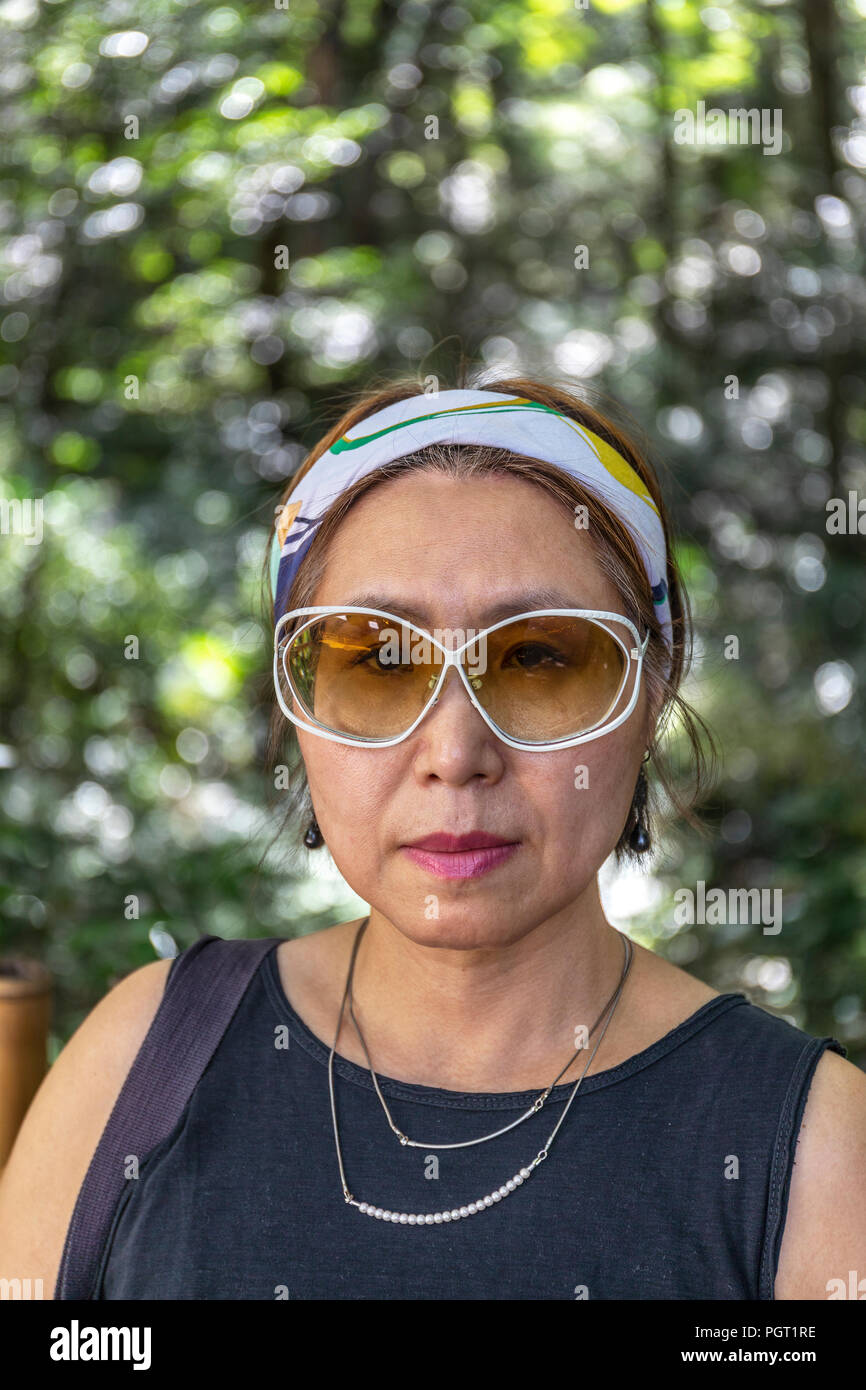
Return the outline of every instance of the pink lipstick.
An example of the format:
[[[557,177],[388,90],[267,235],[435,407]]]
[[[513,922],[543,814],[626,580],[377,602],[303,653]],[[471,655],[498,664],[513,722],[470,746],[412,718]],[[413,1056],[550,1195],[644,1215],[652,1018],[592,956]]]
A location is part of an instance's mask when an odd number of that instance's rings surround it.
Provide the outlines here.
[[[509,841],[504,837],[481,831],[477,831],[458,836],[439,831],[402,846],[403,851],[420,867],[441,878],[462,879],[479,877],[508,860],[519,847],[519,841]]]

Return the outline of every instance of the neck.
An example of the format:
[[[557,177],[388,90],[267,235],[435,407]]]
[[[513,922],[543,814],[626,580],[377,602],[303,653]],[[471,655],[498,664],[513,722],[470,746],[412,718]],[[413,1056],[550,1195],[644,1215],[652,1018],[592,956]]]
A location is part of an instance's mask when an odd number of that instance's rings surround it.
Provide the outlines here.
[[[458,933],[437,929],[431,944],[411,938],[373,908],[357,952],[352,987],[354,1007],[375,1072],[418,1084],[463,1091],[513,1091],[547,1087],[576,1049],[575,1029],[591,1030],[620,981],[624,962],[623,941],[604,917],[595,880],[579,901],[517,938],[492,945],[457,945]],[[610,1016],[609,1010],[558,1084],[578,1079]],[[340,1036],[340,1052],[351,1037],[351,1055],[363,1054],[347,1005]],[[605,1069],[605,1050],[623,1006],[621,1001],[588,1072]]]

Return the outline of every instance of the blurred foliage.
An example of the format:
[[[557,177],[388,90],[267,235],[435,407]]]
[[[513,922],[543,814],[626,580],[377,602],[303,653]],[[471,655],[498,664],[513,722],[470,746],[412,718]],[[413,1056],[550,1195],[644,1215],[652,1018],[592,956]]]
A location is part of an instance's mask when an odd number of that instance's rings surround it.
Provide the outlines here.
[[[345,893],[280,856],[259,861],[278,823],[261,771],[270,636],[261,623],[259,571],[274,496],[351,390],[392,372],[455,384],[454,344],[494,372],[590,383],[619,399],[655,442],[696,610],[700,657],[686,691],[719,734],[726,760],[708,815],[717,832],[707,842],[676,826],[650,876],[622,881],[617,902],[634,935],[722,989],[739,989],[816,1033],[834,1032],[866,1063],[866,887],[863,700],[864,534],[827,532],[827,499],[866,496],[863,215],[866,198],[866,1],[624,0],[374,4],[369,0],[207,6],[192,0],[5,0],[0,6],[3,167],[0,173],[0,493],[5,508],[1,552],[0,950],[39,954],[61,981],[59,1040],[119,975],[154,957],[154,928],[186,946],[199,932],[285,935],[344,917]],[[786,925],[777,936],[752,925],[674,927],[673,891],[696,884],[783,889]],[[678,144],[673,116],[698,106],[780,111],[785,138],[777,156],[754,144]],[[44,541],[34,545],[8,521],[12,500],[44,499]]]

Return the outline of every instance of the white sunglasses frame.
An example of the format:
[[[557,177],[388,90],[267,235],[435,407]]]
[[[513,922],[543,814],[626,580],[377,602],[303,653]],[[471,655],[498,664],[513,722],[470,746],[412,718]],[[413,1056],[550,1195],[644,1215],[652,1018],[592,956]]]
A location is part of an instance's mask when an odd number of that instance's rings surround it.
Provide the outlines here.
[[[404,617],[380,609],[347,605],[325,605],[294,609],[282,615],[274,629],[273,677],[275,692],[281,711],[292,724],[327,740],[354,747],[392,747],[408,738],[439,699],[439,694],[451,666],[455,667],[473,706],[494,734],[508,746],[520,751],[544,752],[576,746],[600,737],[621,725],[632,713],[638,698],[644,657],[650,636],[649,630],[642,642],[634,624],[624,615],[605,611],[576,608],[553,608],[514,614],[481,631],[457,648],[449,649],[422,628]],[[296,638],[320,617],[343,613],[366,613],[386,618],[399,625],[407,627],[433,644],[445,657],[441,672],[422,710],[412,725],[400,735],[387,739],[376,739],[338,734],[317,723],[298,717],[287,706],[280,687],[278,668],[280,631],[290,620],[301,617],[310,618],[291,635]],[[632,693],[627,707],[615,720],[599,727],[600,721],[590,730],[563,740],[527,743],[513,739],[497,726],[479,703],[460,658],[467,649],[500,628],[524,617],[583,617],[595,622],[617,642],[627,659],[622,680],[604,719],[615,709],[629,678],[633,662],[637,660],[637,670]],[[605,626],[605,621],[613,621],[626,627],[633,637],[635,643],[630,646],[614,631]],[[283,669],[288,686],[298,703],[302,705],[283,659]]]

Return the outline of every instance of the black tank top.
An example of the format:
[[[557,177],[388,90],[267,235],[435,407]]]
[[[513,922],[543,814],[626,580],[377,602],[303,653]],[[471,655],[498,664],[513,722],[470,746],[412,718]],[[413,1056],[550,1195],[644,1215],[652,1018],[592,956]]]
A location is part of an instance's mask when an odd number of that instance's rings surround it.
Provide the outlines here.
[[[732,992],[714,998],[651,1046],[611,1069],[586,1076],[544,1163],[511,1196],[460,1221],[429,1225],[378,1220],[346,1204],[340,1186],[328,1090],[328,1047],[312,1033],[287,1002],[273,948],[265,956],[174,1131],[144,1158],[117,1205],[95,1295],[100,1299],[495,1300],[772,1300],[798,1129],[816,1064],[827,1047],[845,1057],[847,1050],[832,1037],[814,1038]],[[425,1213],[465,1206],[504,1184],[540,1151],[575,1083],[555,1086],[542,1110],[504,1136],[470,1148],[432,1151],[403,1147],[388,1126],[367,1070],[338,1056],[334,1066],[336,1103],[347,1182],[356,1199],[389,1211]],[[444,1143],[465,1140],[508,1125],[532,1104],[539,1092],[462,1093],[378,1077],[396,1125],[413,1138]]]

